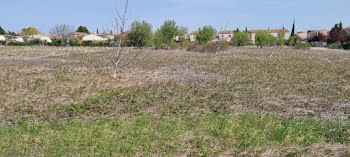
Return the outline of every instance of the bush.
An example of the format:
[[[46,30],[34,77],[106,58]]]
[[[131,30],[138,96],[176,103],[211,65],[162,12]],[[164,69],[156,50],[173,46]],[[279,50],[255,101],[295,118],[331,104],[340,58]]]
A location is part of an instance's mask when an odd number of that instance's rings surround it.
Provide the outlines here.
[[[72,39],[70,40],[69,41],[70,46],[82,46],[82,42],[79,41],[81,40]]]
[[[178,43],[174,42],[172,42],[171,44],[170,42],[169,48],[172,50],[180,49],[180,45]]]
[[[30,46],[30,44],[26,42],[12,42],[8,43],[8,46]]]
[[[338,41],[332,44],[327,48],[331,49],[342,49],[342,43]]]
[[[235,46],[244,46],[249,45],[249,33],[247,32],[236,32],[232,40],[232,45]]]
[[[153,37],[152,28],[151,24],[150,24],[145,21],[140,22],[136,21],[132,23],[131,28],[127,35],[127,45],[130,46],[134,46],[138,47],[138,48],[147,46],[151,46],[152,38]]]
[[[273,36],[272,35],[265,32],[257,32],[256,35],[256,44],[257,46],[263,48],[261,47],[267,46],[271,46],[276,45],[277,41],[277,39]]]
[[[200,52],[202,48],[202,46],[195,43],[191,43],[187,46],[186,51]]]
[[[51,44],[53,46],[66,46],[66,44],[67,44],[65,40],[61,39],[54,39]]]
[[[291,46],[295,46],[296,40],[296,36],[292,36],[289,38],[288,45]]]
[[[305,50],[309,50],[311,46],[307,43],[297,43],[296,45],[295,43],[294,49]]]
[[[201,45],[203,45],[207,43],[212,40],[215,35],[216,31],[212,26],[204,26],[204,27],[199,29],[197,34],[196,37],[196,41]]]
[[[350,50],[350,41],[346,42],[343,43],[343,48],[347,50]]]

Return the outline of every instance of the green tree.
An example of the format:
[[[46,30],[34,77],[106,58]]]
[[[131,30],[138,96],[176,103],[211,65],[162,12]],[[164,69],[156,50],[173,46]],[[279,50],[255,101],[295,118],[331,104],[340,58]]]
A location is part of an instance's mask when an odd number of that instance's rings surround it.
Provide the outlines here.
[[[292,36],[290,37],[295,36],[295,21],[294,19],[293,23],[291,35]]]
[[[39,34],[39,32],[36,28],[32,27],[28,27],[30,28],[26,28],[22,29],[22,31],[20,33],[21,36],[25,37],[29,37],[30,36]]]
[[[81,32],[89,34],[89,31],[87,27],[83,26],[79,26],[77,30],[75,31],[77,32]]]
[[[150,46],[152,41],[152,36],[153,36],[152,32],[152,28],[151,24],[150,24],[145,21],[140,22],[136,21],[132,23],[131,28],[127,35],[127,45],[130,46],[137,46],[138,48],[146,46]]]
[[[187,27],[179,27],[177,35],[178,37],[177,41],[181,49],[183,49],[188,43],[187,37],[188,29]]]
[[[277,43],[278,46],[284,46],[285,42],[285,32],[284,31],[280,31],[278,34]]]
[[[163,37],[162,33],[160,29],[159,29],[155,32],[153,40],[153,43],[156,49],[161,49],[165,48],[165,46]]]
[[[198,32],[196,36],[196,38],[197,42],[201,45],[205,44],[212,40],[216,33],[216,30],[211,26],[204,26],[203,28],[199,28]]]
[[[330,43],[334,43],[338,41],[341,42],[347,41],[346,40],[346,33],[343,29],[342,23],[340,20],[340,23],[336,24],[335,25],[331,30],[330,33],[330,37],[329,41]]]
[[[158,39],[162,39],[162,43],[164,43],[166,47],[166,49],[169,49],[169,46],[171,42],[175,39],[176,35],[178,32],[178,26],[177,26],[175,21],[171,20],[167,20],[169,21],[165,21],[163,25],[161,27],[159,31],[160,31],[161,36],[162,37]]]
[[[265,32],[257,32],[256,34],[256,38],[255,42],[257,46],[263,48],[261,47],[268,46],[272,46],[276,44],[277,40],[275,37],[270,34],[269,34]]]
[[[6,33],[4,29],[0,26],[0,35],[5,35]]]
[[[237,46],[244,46],[249,45],[249,33],[245,31],[243,32],[235,32],[234,36],[232,40],[232,45]]]

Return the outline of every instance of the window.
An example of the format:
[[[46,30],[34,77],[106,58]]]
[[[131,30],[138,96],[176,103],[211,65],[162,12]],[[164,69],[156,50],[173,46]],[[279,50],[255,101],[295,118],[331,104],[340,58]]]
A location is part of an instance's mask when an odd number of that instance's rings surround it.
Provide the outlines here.
[[[232,35],[230,33],[229,38],[232,38]]]
[[[223,36],[225,35],[220,35],[221,38],[225,37]]]

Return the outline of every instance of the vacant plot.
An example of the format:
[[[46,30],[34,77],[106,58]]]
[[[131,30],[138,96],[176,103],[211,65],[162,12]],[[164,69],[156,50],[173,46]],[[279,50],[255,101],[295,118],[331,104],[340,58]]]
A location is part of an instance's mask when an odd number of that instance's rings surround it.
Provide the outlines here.
[[[350,131],[350,51],[317,50],[301,51],[285,48],[269,58],[273,48],[258,49],[253,47],[233,48],[217,55],[213,54],[181,51],[157,51],[145,50],[136,61],[120,71],[117,79],[111,79],[113,48],[67,47],[61,48],[49,47],[0,47],[0,119],[2,123],[0,130],[0,154],[10,156],[52,156],[123,155],[128,156],[171,155],[263,155],[267,156],[294,155],[349,155]]]

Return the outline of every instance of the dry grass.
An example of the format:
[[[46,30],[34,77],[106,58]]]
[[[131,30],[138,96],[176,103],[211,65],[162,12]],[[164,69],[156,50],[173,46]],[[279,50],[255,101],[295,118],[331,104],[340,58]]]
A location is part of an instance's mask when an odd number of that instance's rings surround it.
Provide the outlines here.
[[[129,87],[129,90],[144,87],[163,88],[168,81],[171,85],[168,90],[182,86],[192,86],[197,89],[201,89],[205,92],[203,98],[208,98],[211,94],[219,93],[227,97],[230,96],[230,101],[218,100],[212,103],[218,104],[225,103],[225,113],[229,112],[234,115],[247,111],[253,111],[277,114],[283,116],[300,116],[324,119],[337,118],[349,118],[350,112],[350,70],[350,52],[317,51],[319,50],[299,51],[287,48],[274,55],[271,60],[269,56],[270,48],[259,49],[251,47],[241,48],[233,48],[218,55],[179,51],[157,51],[153,53],[145,51],[143,55],[149,55],[146,59],[137,62],[120,71],[118,79],[111,79],[111,65],[110,58],[112,54],[109,48],[66,48],[44,47],[4,47],[0,52],[0,99],[1,103],[0,110],[2,120],[11,120],[21,117],[38,118],[31,113],[46,111],[51,105],[78,103],[90,97],[97,96],[103,91]],[[180,92],[193,92],[193,89],[187,89]],[[15,55],[9,57],[9,53]],[[172,98],[167,101],[174,101]]]
[[[250,112],[276,115],[280,117],[308,118],[320,120],[350,119],[350,52],[346,51],[321,50],[317,49],[305,50],[295,50],[287,47],[270,57],[273,48],[238,47],[227,50],[218,54],[189,52],[180,50],[166,51],[160,50],[153,52],[146,50],[141,55],[147,57],[132,64],[121,70],[116,80],[111,78],[112,64],[110,59],[113,54],[110,48],[70,47],[66,48],[46,47],[1,47],[0,52],[0,119],[3,125],[10,125],[19,121],[36,122],[64,121],[76,118],[89,120],[104,117],[132,116],[147,113],[151,114],[158,118],[195,116],[201,113],[213,113],[223,115],[229,114],[238,117],[243,113]],[[270,149],[262,149],[258,154],[270,153],[275,154],[284,153],[274,147]],[[293,149],[288,147],[285,153],[298,153],[301,149]],[[327,151],[334,148],[326,146],[322,151]],[[335,152],[339,150],[335,148],[330,152]],[[340,149],[345,146],[341,144]]]

